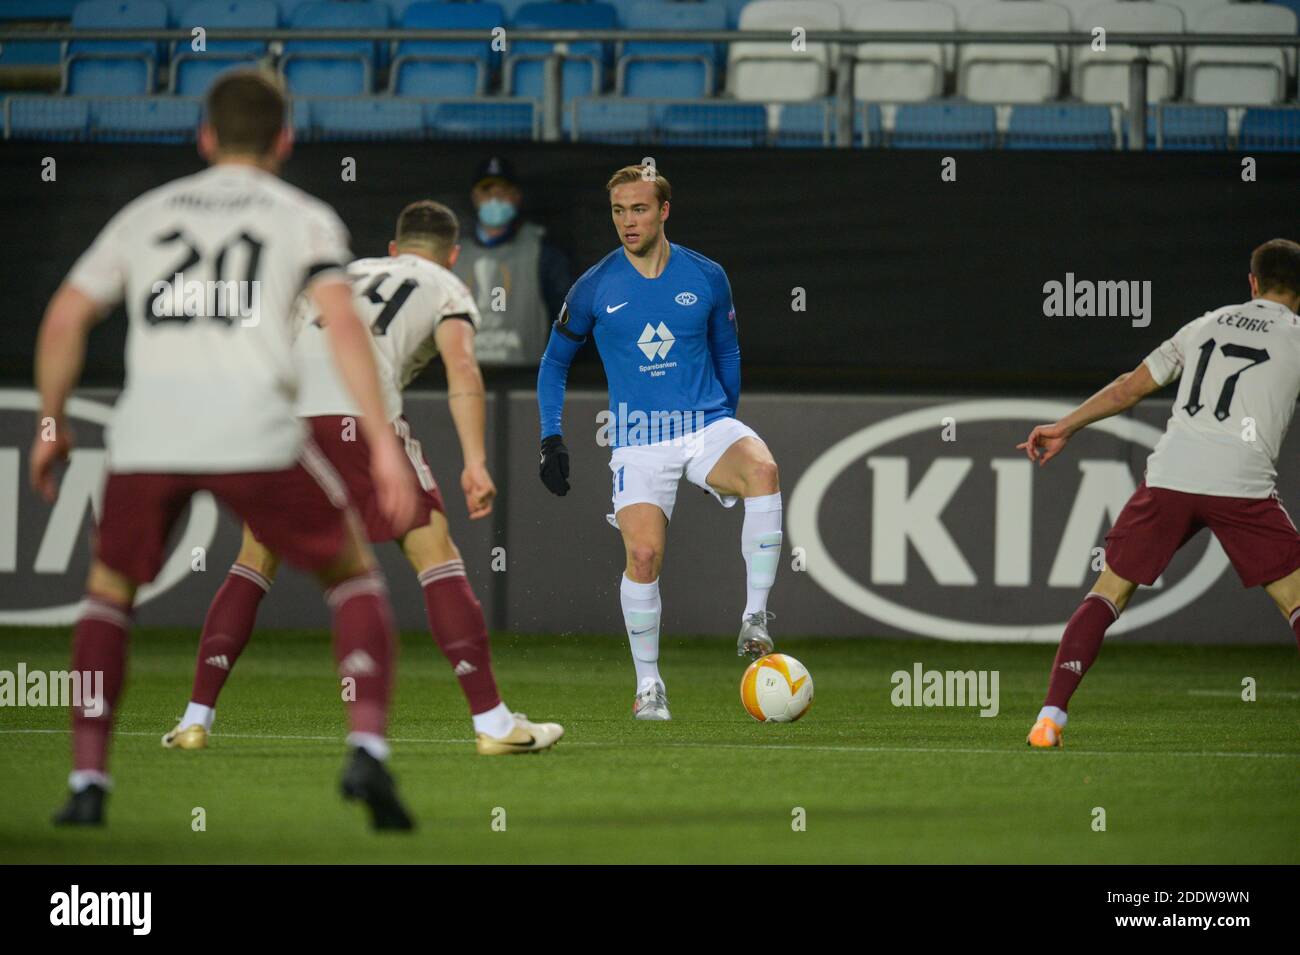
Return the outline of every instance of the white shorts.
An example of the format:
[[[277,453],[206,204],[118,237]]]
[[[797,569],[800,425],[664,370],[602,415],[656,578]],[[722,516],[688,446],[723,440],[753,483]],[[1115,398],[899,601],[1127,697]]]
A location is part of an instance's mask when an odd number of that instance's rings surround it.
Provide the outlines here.
[[[645,445],[626,446],[615,449],[610,462],[613,480],[613,513],[606,516],[609,523],[618,528],[616,513],[631,504],[646,503],[657,505],[671,520],[679,481],[683,477],[712,494],[725,507],[733,507],[739,497],[722,495],[707,485],[706,478],[718,461],[735,442],[746,437],[759,437],[753,430],[732,416],[715,420],[701,430],[681,439]]]

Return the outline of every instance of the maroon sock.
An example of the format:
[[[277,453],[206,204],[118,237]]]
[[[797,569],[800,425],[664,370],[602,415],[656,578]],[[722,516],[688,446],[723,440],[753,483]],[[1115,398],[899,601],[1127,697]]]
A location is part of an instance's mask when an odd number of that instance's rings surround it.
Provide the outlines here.
[[[191,700],[204,706],[215,707],[218,696],[235,663],[250,639],[260,602],[270,587],[270,581],[255,570],[236,563],[232,567],[213,600],[205,619],[199,647]]]
[[[1119,611],[1110,600],[1096,593],[1089,593],[1068,622],[1055,658],[1044,705],[1067,710],[1069,700],[1098,655],[1106,630],[1118,617]]]
[[[430,629],[437,644],[451,665],[466,698],[472,715],[481,714],[501,704],[501,698],[492,672],[489,640],[483,611],[467,580],[463,560],[455,559],[425,570],[419,576],[424,595]]]
[[[1300,607],[1293,609],[1289,617],[1291,626],[1296,637],[1298,646],[1300,646]]]
[[[99,596],[86,595],[74,632],[72,670],[82,675],[82,706],[73,706],[71,711],[73,770],[106,772],[107,752],[113,723],[124,680],[130,622],[130,609]]]
[[[330,589],[326,597],[333,614],[334,651],[340,678],[353,681],[344,687],[351,732],[384,736],[394,668],[395,642],[391,611],[384,581],[378,573],[370,573],[348,579]]]

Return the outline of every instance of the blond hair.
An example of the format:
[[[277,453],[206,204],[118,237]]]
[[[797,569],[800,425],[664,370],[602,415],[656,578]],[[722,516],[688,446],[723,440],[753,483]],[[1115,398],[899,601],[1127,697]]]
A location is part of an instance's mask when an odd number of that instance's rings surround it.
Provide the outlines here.
[[[619,169],[611,176],[606,185],[607,192],[611,192],[615,187],[636,182],[653,182],[659,203],[663,205],[671,200],[671,184],[657,169],[653,164],[634,164]]]

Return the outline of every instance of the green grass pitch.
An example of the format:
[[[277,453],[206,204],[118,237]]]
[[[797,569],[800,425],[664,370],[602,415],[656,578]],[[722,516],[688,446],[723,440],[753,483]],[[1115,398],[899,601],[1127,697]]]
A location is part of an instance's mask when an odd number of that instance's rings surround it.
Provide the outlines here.
[[[1140,646],[1111,640],[1076,698],[1064,751],[1030,752],[1023,739],[1037,710],[1053,651],[1052,647],[871,640],[785,639],[779,647],[804,661],[816,681],[816,705],[793,725],[758,725],[742,711],[737,686],[743,667],[728,639],[666,639],[661,658],[675,721],[639,724],[630,717],[633,677],[623,637],[495,637],[496,671],[508,704],[537,718],[564,722],[568,735],[555,751],[534,757],[476,757],[464,705],[449,669],[425,634],[404,634],[392,726],[393,768],[420,827],[413,835],[372,835],[359,808],[338,798],[344,711],[324,632],[258,632],[226,688],[210,748],[197,753],[164,751],[158,743],[187,701],[197,633],[149,630],[134,633],[131,666],[111,766],[116,783],[103,831],[57,831],[47,819],[63,798],[69,755],[66,710],[0,707],[0,862],[116,863],[185,862],[751,862],[1300,863],[1300,664],[1294,647],[1228,648]],[[1000,672],[1000,715],[982,719],[973,708],[894,708],[889,675],[918,661],[928,669],[994,669]],[[66,669],[68,631],[0,630],[0,669]],[[1256,702],[1239,698],[1244,676],[1257,680]],[[194,808],[205,810],[206,831],[192,831]],[[796,806],[806,811],[806,831],[791,827]],[[1106,831],[1093,831],[1095,807],[1105,809]]]

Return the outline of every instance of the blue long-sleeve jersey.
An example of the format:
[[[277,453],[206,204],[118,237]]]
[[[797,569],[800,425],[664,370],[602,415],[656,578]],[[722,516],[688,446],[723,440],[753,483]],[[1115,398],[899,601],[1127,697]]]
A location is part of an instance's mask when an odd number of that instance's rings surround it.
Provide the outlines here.
[[[561,434],[566,380],[571,361],[588,336],[593,334],[608,380],[611,421],[609,435],[612,446],[643,444],[678,436],[654,424],[682,421],[689,430],[735,414],[740,392],[740,359],[735,312],[729,283],[720,265],[694,251],[673,243],[665,270],[655,279],[647,279],[637,271],[621,248],[614,250],[579,278],[570,289],[543,356],[538,375],[538,397],[542,437]]]

